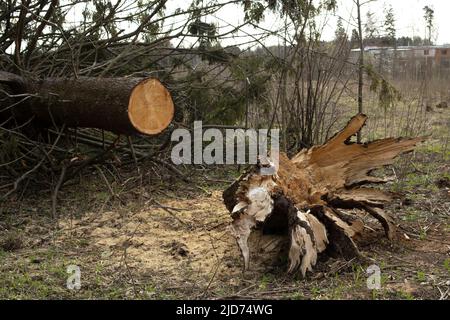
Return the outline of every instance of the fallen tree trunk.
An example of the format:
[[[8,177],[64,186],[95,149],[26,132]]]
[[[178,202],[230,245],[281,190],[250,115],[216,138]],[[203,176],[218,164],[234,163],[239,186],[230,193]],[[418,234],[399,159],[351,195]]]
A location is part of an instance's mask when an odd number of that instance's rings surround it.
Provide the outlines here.
[[[303,275],[315,265],[319,254],[325,252],[333,256],[339,255],[349,259],[360,255],[355,240],[365,228],[361,217],[345,209],[360,209],[371,215],[381,223],[388,238],[393,240],[395,233],[395,226],[392,219],[383,209],[384,204],[391,200],[390,194],[381,190],[362,186],[371,183],[383,183],[388,181],[370,175],[371,171],[380,167],[391,164],[399,154],[411,151],[424,138],[402,139],[384,139],[364,144],[350,142],[351,137],[358,133],[365,124],[367,116],[360,114],[351,119],[345,128],[323,145],[304,150],[290,159],[284,153],[280,154],[279,166],[275,175],[261,175],[259,164],[252,167],[233,183],[223,194],[225,204],[233,219],[231,230],[236,239],[244,260],[244,270],[249,268],[250,257],[256,264],[281,262],[289,260],[288,272],[300,270]]]
[[[163,131],[171,123],[174,113],[174,105],[170,93],[157,79],[149,78],[97,78],[81,77],[76,79],[56,78],[49,78],[37,81],[27,80],[12,74],[0,72],[0,83],[9,86],[11,94],[25,101],[12,108],[5,105],[0,110],[6,109],[18,119],[29,119],[33,117],[36,122],[43,126],[60,125],[64,124],[69,127],[89,127],[103,129],[118,133],[155,135]],[[30,99],[23,99],[24,94],[29,94]]]

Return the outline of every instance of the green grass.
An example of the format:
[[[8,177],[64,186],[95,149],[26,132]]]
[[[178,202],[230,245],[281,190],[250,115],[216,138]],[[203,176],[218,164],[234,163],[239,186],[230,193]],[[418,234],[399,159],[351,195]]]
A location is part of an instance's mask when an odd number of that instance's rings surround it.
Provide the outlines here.
[[[428,154],[435,154],[441,156],[443,160],[448,161],[450,160],[450,150],[445,145],[441,143],[442,144],[425,144],[425,145],[418,148],[417,151],[419,151]],[[447,129],[447,134],[448,132],[448,127]]]
[[[419,282],[425,282],[426,280],[426,276],[425,272],[421,271],[417,271],[416,277]]]
[[[415,300],[415,298],[411,293],[403,291],[398,291],[397,294],[400,299],[405,300]]]
[[[260,290],[264,290],[268,288],[269,284],[273,281],[273,277],[272,275],[264,274],[260,280],[259,286],[258,286]]]
[[[449,274],[450,274],[450,258],[449,258],[445,259],[445,260],[443,264],[444,268],[446,269]]]

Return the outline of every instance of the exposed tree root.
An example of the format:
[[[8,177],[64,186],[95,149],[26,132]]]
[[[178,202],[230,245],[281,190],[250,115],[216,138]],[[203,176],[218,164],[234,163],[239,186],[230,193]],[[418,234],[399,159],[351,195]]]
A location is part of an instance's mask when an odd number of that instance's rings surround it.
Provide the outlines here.
[[[269,176],[261,174],[259,165],[250,168],[223,193],[224,203],[232,214],[233,222],[231,228],[244,258],[244,268],[248,270],[251,257],[262,254],[269,255],[279,255],[287,251],[288,265],[288,272],[300,271],[303,275],[315,265],[319,254],[323,252],[333,256],[341,256],[347,259],[361,256],[354,240],[364,231],[363,221],[356,215],[345,209],[358,209],[366,211],[381,223],[388,238],[392,240],[395,234],[395,225],[393,220],[383,209],[384,204],[392,200],[389,193],[363,185],[373,183],[384,183],[389,180],[369,175],[373,170],[392,163],[397,156],[403,153],[412,151],[423,138],[403,139],[388,138],[364,144],[353,143],[349,140],[364,126],[367,116],[360,114],[351,119],[345,128],[323,145],[304,150],[290,159],[281,152],[279,166],[276,174]],[[272,235],[268,241],[273,242],[273,235],[289,241],[279,241],[278,246],[289,245],[285,250],[273,247],[271,251],[255,251],[264,246],[264,235]],[[260,237],[250,237],[254,232],[260,233]],[[253,239],[258,239],[257,245]]]

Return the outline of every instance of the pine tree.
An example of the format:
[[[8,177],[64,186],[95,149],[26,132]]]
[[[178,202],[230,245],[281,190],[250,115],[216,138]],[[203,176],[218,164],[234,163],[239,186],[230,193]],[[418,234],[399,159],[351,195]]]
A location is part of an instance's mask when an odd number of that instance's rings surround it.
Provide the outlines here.
[[[395,21],[396,23],[394,12],[392,6],[389,6],[385,13],[385,18],[384,27],[385,37],[387,41],[387,44],[395,47],[396,45],[396,30]]]
[[[351,39],[350,41],[353,49],[358,48],[359,48],[359,35],[357,30],[355,29],[353,29],[352,32]]]
[[[347,34],[343,24],[343,21],[341,17],[339,17],[337,21],[337,25],[335,33],[335,39],[336,41],[340,41],[347,40]]]
[[[367,42],[373,42],[379,36],[378,33],[375,20],[374,19],[374,15],[373,13],[369,11],[366,15],[366,21],[364,29],[365,37]]]

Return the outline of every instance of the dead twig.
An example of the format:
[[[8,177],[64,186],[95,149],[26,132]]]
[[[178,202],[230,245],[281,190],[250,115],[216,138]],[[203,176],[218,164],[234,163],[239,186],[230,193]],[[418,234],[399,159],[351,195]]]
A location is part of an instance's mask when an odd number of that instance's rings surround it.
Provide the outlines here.
[[[163,205],[156,200],[154,199],[152,199],[151,202],[152,202],[160,208],[162,209],[174,218],[179,222],[185,226],[191,228],[192,226],[179,218],[178,216],[173,213],[169,207]]]
[[[108,180],[103,171],[98,165],[93,166],[98,170],[106,185],[113,198],[117,198],[122,204],[123,205],[127,204],[115,193],[110,184]]]
[[[52,218],[55,219],[57,218],[56,207],[57,203],[57,199],[58,193],[63,183],[67,168],[67,166],[63,165],[60,176],[58,180],[57,184],[54,190],[52,197]]]

